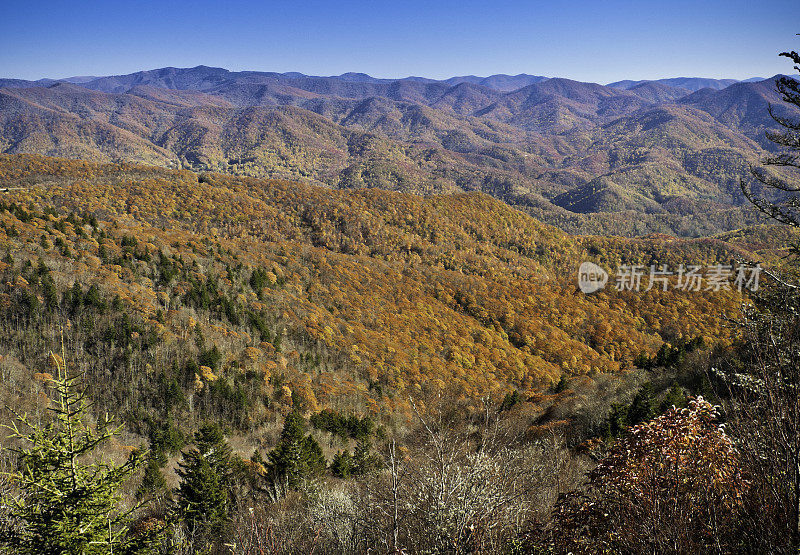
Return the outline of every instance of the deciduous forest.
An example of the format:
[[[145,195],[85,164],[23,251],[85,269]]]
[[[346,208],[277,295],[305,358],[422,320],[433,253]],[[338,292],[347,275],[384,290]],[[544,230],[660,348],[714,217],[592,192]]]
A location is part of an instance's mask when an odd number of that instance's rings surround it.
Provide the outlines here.
[[[0,549],[10,553],[236,553],[797,553],[800,549],[799,244],[798,180],[800,85],[795,79],[734,83],[692,91],[663,83],[594,85],[542,78],[508,91],[510,81],[405,83],[232,72],[203,67],[42,85],[5,82],[0,90],[0,344]],[[749,94],[784,102],[762,115],[716,109]],[[583,291],[577,273],[585,261],[609,272],[608,284],[596,291]],[[685,267],[706,269],[705,279],[688,288]],[[636,287],[621,277],[625,270],[642,272]],[[782,54],[800,66],[800,54]]]

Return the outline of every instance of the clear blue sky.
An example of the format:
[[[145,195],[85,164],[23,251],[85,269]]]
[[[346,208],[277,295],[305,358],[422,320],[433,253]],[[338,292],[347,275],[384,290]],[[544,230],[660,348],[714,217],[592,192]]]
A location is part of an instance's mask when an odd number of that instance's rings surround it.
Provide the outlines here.
[[[525,73],[599,82],[681,76],[743,78],[791,72],[791,64],[776,53],[800,47],[800,0],[685,0],[457,1],[290,1],[172,2],[168,0],[131,2],[57,1],[48,2],[3,0],[0,6],[0,77],[35,78],[119,74],[167,66],[188,67],[204,64],[236,70],[295,71],[323,76],[358,70],[379,77],[425,76],[435,78],[466,74]]]

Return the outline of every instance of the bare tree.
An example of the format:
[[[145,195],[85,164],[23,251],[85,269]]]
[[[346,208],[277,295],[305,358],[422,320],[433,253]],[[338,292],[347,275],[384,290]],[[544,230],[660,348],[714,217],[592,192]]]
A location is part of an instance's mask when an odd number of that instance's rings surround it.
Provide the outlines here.
[[[374,519],[369,524],[383,548],[391,552],[485,553],[500,552],[525,534],[537,517],[548,513],[559,492],[564,475],[580,473],[569,471],[572,462],[558,437],[523,443],[520,430],[498,415],[485,403],[483,413],[473,418],[470,424],[460,426],[447,416],[451,408],[445,400],[440,404],[423,411],[411,402],[419,424],[418,436],[400,456],[390,445],[388,459],[391,466],[367,487],[367,505],[373,510],[365,517]]]

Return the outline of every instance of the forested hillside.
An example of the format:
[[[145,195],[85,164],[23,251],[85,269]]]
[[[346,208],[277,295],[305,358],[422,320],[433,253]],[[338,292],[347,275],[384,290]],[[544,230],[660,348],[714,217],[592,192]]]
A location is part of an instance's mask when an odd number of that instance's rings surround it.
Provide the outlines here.
[[[613,288],[588,297],[576,290],[576,265],[588,258],[613,269],[622,264],[726,263],[749,255],[739,246],[714,239],[698,240],[573,238],[479,193],[421,197],[373,190],[337,192],[309,185],[125,165],[104,165],[32,156],[5,156],[0,159],[0,175],[9,188],[3,195],[4,304],[14,317],[6,322],[6,368],[21,363],[20,383],[26,383],[25,372],[38,371],[62,327],[75,356],[96,372],[97,395],[110,397],[135,422],[161,386],[186,399],[201,412],[225,405],[231,423],[248,428],[291,406],[291,397],[300,395],[312,410],[323,406],[346,407],[372,414],[408,411],[408,397],[456,388],[463,396],[502,395],[514,389],[532,393],[568,377],[630,370],[637,355],[654,353],[663,343],[701,336],[724,342],[729,333],[718,316],[737,307],[733,292],[618,292]],[[215,395],[233,396],[233,405],[211,402]],[[113,367],[118,377],[104,375]]]

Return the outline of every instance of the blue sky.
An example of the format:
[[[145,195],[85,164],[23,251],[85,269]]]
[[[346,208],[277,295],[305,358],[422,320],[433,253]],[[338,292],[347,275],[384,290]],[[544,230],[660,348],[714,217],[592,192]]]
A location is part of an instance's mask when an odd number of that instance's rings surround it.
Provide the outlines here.
[[[167,66],[190,67],[203,64],[236,70],[295,71],[323,76],[358,70],[379,77],[418,75],[436,78],[467,74],[526,73],[605,83],[616,80],[687,76],[742,78],[792,72],[790,63],[776,54],[787,49],[800,50],[800,0],[620,1],[616,0],[439,2],[405,1],[268,2],[232,1],[227,3],[150,1],[132,2],[47,2],[4,0],[0,9],[0,77],[36,78],[118,74]]]

